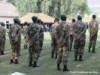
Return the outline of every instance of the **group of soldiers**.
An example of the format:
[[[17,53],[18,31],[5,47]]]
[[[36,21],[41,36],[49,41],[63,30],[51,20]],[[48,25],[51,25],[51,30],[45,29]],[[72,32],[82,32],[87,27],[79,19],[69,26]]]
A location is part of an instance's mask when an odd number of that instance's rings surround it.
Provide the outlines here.
[[[68,57],[71,51],[72,51],[73,43],[74,41],[74,57],[75,61],[81,61],[83,60],[84,46],[85,48],[86,38],[86,30],[89,29],[90,37],[89,47],[89,51],[90,53],[92,48],[92,52],[95,53],[95,49],[97,37],[99,26],[97,21],[96,20],[96,15],[94,15],[92,16],[92,20],[89,24],[85,23],[82,21],[82,17],[79,15],[77,18],[77,20],[73,19],[72,18],[72,23],[68,23],[67,20],[67,16],[65,15],[61,15],[61,18],[55,18],[54,23],[51,27],[50,30],[51,38],[52,40],[51,45],[51,58],[53,58],[57,59],[57,70],[61,70],[60,65],[62,61],[63,63],[63,71],[69,71],[68,66]],[[25,22],[22,30],[21,26],[21,23],[19,19],[14,19],[14,24],[10,25],[9,30],[7,32],[9,36],[12,51],[11,54],[10,62],[11,64],[13,63],[18,64],[19,62],[19,60],[18,59],[21,54],[20,55],[21,45],[21,35],[23,29],[24,40],[24,48],[27,49],[28,47],[29,55],[29,66],[32,67],[38,67],[38,60],[40,56],[43,47],[44,35],[44,31],[43,24],[42,20],[38,19],[38,17],[34,16],[32,18],[33,23],[31,24],[27,24],[29,23]],[[0,23],[0,54],[3,55],[4,55],[5,44],[6,38],[6,30],[5,25],[4,23]]]
[[[60,65],[62,61],[63,63],[63,71],[69,71],[68,66],[68,57],[71,51],[72,51],[72,46],[74,49],[74,60],[77,61],[83,61],[84,47],[85,47],[86,39],[86,30],[89,29],[90,37],[89,46],[89,50],[88,50],[90,53],[92,48],[92,53],[95,53],[95,49],[97,37],[99,26],[99,25],[96,19],[96,15],[94,15],[92,16],[92,20],[89,24],[82,21],[82,16],[78,15],[80,16],[77,16],[77,20],[73,19],[72,18],[72,23],[68,23],[67,20],[67,19],[66,15],[61,15],[61,21],[61,23],[59,18],[57,18],[55,19],[54,23],[51,28],[50,31],[52,40],[51,45],[51,58],[55,58],[53,57],[57,58],[57,69],[60,70],[61,70]],[[74,42],[74,46],[73,44]]]

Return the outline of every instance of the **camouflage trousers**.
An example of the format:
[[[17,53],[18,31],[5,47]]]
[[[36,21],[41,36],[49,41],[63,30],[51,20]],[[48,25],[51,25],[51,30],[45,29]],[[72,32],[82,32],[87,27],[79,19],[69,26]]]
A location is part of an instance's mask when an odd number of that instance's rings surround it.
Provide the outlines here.
[[[40,48],[39,52],[39,56],[40,56],[43,46],[43,39],[41,39],[40,41],[39,39]]]
[[[71,51],[73,43],[74,36],[72,35],[70,35],[70,49],[69,50]]]
[[[0,52],[4,52],[5,48],[5,40],[0,39]]]
[[[93,52],[95,49],[97,38],[97,33],[95,36],[91,37],[90,38],[89,45],[89,49],[91,49],[91,47]]]
[[[29,46],[29,62],[33,63],[38,61],[39,55],[39,49],[40,51],[39,45],[31,45],[33,46]]]
[[[19,56],[19,54],[18,54],[20,50],[19,51],[20,47],[20,43],[18,42],[14,42],[14,40],[12,40],[11,45],[12,51],[11,55],[11,59],[17,59]]]
[[[64,47],[59,47],[58,52],[57,60],[57,64],[61,64],[62,61],[63,63],[63,65],[67,65],[68,60],[68,56],[69,52],[67,47],[63,46]]]
[[[57,40],[56,39],[52,39],[51,46],[51,53],[57,55],[58,47]]]
[[[83,55],[84,51],[85,44],[85,40],[75,40],[74,43],[74,50],[75,56],[82,55]]]

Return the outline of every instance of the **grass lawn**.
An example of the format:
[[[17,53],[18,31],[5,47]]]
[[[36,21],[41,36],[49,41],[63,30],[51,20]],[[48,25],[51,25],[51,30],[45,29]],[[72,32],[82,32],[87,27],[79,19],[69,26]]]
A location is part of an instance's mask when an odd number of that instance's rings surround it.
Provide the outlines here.
[[[13,64],[9,64],[10,54],[11,52],[9,40],[7,40],[6,45],[5,55],[4,56],[0,56],[0,75],[8,75],[14,72],[18,72],[25,73],[27,75],[100,75],[100,49],[99,51],[100,47],[100,42],[97,42],[96,50],[96,54],[88,53],[88,43],[86,43],[86,45],[84,55],[84,61],[82,62],[75,62],[73,56],[74,56],[73,54],[75,53],[71,52],[69,55],[69,61],[68,65],[71,71],[69,72],[57,71],[56,68],[56,61],[55,59],[51,59],[50,54],[51,56],[50,46],[51,40],[50,42],[50,37],[49,33],[45,33],[45,38],[43,50],[40,58],[38,62],[40,66],[41,67],[36,68],[30,67],[28,67],[28,50],[24,50],[23,47],[23,40],[22,43],[22,48],[21,52],[22,56],[19,58],[20,62],[21,63],[17,65]],[[74,72],[78,72],[79,73],[74,73]],[[92,72],[97,72],[95,73],[91,73]],[[84,73],[80,73],[82,72],[86,72]],[[86,73],[87,72],[91,72],[90,73]]]

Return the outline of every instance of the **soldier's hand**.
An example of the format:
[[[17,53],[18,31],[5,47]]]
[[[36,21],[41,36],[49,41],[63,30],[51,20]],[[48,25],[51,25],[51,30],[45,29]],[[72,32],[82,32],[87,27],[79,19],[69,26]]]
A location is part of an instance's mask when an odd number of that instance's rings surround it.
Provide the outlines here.
[[[75,39],[79,40],[80,38],[80,36],[76,36],[78,37]]]
[[[59,47],[63,47],[64,45],[64,43],[59,43]]]
[[[29,43],[29,44],[31,47],[33,43],[32,42],[31,40]]]

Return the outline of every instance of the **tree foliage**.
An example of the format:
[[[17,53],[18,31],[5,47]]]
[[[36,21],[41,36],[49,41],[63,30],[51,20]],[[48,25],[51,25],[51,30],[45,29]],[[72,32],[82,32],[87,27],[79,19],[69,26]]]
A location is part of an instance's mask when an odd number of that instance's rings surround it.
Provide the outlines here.
[[[68,14],[67,15],[72,17],[77,15],[78,14],[85,15],[83,14],[89,13],[88,9],[89,9],[87,4],[87,0],[7,0],[10,2],[14,4],[15,5],[22,16],[29,12],[34,12],[38,13],[42,12],[51,16],[52,16],[56,17],[55,16],[59,17],[60,15],[64,13],[64,14]]]

